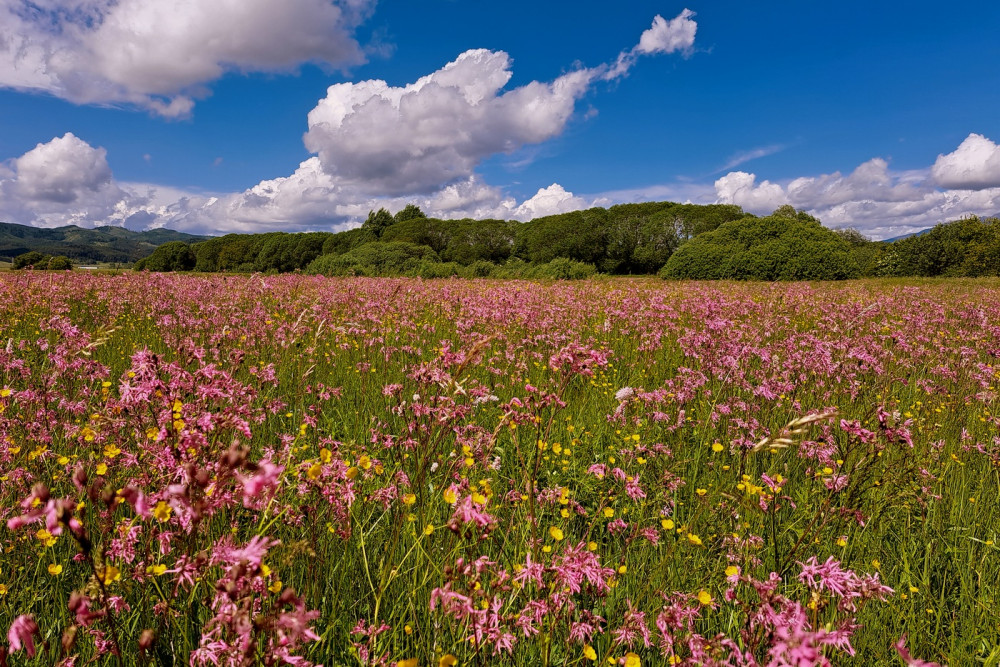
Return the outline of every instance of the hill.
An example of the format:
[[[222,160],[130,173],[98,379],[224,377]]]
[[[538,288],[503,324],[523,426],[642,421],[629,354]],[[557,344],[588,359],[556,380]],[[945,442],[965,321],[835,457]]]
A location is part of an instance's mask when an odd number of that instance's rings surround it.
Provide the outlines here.
[[[208,238],[165,229],[137,232],[122,228],[109,226],[87,229],[72,225],[49,229],[45,229],[10,223],[0,223],[0,260],[9,259],[30,251],[36,251],[48,255],[64,255],[79,263],[131,263],[149,255],[159,246],[170,241],[198,242]]]

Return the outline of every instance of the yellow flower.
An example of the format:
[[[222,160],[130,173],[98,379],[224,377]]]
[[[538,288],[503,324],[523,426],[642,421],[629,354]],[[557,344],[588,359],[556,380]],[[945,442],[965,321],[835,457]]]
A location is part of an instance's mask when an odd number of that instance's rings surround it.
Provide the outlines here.
[[[104,447],[104,453],[105,457],[110,458],[114,458],[120,454],[122,450],[114,444],[109,444]]]
[[[320,458],[321,462],[325,464],[329,464],[332,459],[332,453],[329,449],[325,448],[321,448],[320,453]]]
[[[592,552],[596,551],[598,547],[597,543],[593,541],[589,541],[587,545],[587,549]]]
[[[836,540],[836,544],[842,548],[847,546],[847,539],[845,536],[841,536]]]
[[[716,442],[712,444],[712,450],[717,453],[723,451],[724,447],[721,443],[717,442]]]
[[[106,474],[108,469],[107,465],[103,463],[97,464],[96,473],[98,476],[102,476]]]
[[[674,522],[670,519],[661,519],[661,525],[664,530],[673,530],[675,526]]]
[[[153,515],[159,522],[166,522],[171,518],[172,512],[172,507],[167,504],[166,502],[161,500],[156,505],[153,510]]]
[[[119,569],[114,566],[107,566],[98,572],[98,577],[106,586],[121,579],[121,574]]]
[[[0,585],[0,596],[4,596],[8,593],[8,589],[5,585],[1,584]]]
[[[700,604],[705,605],[710,605],[713,601],[713,597],[707,590],[702,590],[697,594],[697,598]]]
[[[697,488],[696,490],[696,494],[701,497],[707,494],[707,489],[701,488]]]
[[[591,645],[585,645],[583,651],[584,657],[591,661],[597,661],[597,656],[596,652]]]
[[[641,667],[641,661],[638,655],[634,653],[630,652],[625,654],[625,667]]]
[[[561,541],[564,537],[564,532],[559,528],[554,526],[549,528],[549,534],[553,539],[557,541]]]
[[[62,565],[56,564],[50,564],[47,569],[49,574],[53,576],[57,576],[62,573],[63,569]]]
[[[10,389],[0,389],[0,398],[6,398],[10,396],[12,392]]]
[[[472,498],[473,502],[479,505],[484,505],[488,502],[486,496],[478,492],[472,493]]]
[[[450,654],[446,654],[440,658],[438,662],[438,667],[454,667],[458,663],[458,659],[454,655]]]
[[[622,575],[626,574],[627,572],[627,565],[623,564],[618,569],[618,573]]]
[[[423,535],[427,536],[431,535],[434,531],[435,529],[433,525],[432,524],[428,524],[424,527],[423,531]]]
[[[402,502],[406,505],[412,505],[416,502],[416,498],[415,494],[409,493],[401,495]]]
[[[443,497],[446,503],[454,505],[457,501],[457,495],[454,489],[450,488],[445,489],[443,493]]]
[[[739,574],[739,568],[734,565],[730,565],[725,569],[725,573],[727,577],[731,577],[735,576]]]
[[[268,585],[268,590],[273,593],[279,593],[282,589],[282,582],[279,580],[275,580],[269,587]]]
[[[345,475],[348,479],[353,480],[357,478],[360,472],[357,467],[349,467],[346,471]]]
[[[322,472],[322,467],[320,463],[315,463],[309,467],[307,471],[307,477],[312,480],[315,480],[319,478]]]
[[[359,467],[365,470],[371,469],[372,463],[370,457],[366,455],[362,455],[359,460]]]
[[[700,546],[702,545],[702,541],[699,536],[693,533],[688,533],[687,538],[692,544]]]
[[[408,659],[400,660],[396,662],[396,667],[418,667],[419,662],[417,658],[410,658]]]
[[[606,518],[610,518],[613,517],[615,512],[613,508],[608,507],[603,510],[603,514]]]

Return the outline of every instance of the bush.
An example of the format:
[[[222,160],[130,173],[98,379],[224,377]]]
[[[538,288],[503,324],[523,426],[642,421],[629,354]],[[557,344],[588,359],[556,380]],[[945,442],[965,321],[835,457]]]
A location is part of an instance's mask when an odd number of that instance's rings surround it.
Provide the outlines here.
[[[43,269],[47,268],[50,257],[38,251],[30,251],[14,258],[12,265],[12,269],[19,270],[31,268],[38,269]]]
[[[675,279],[717,280],[722,279],[749,280],[839,280],[858,277],[861,273],[847,241],[806,214],[791,215],[780,209],[778,214],[763,218],[747,218],[722,224],[715,230],[698,236],[683,245],[674,253],[660,272],[661,277]]]
[[[575,261],[561,257],[544,264],[534,266],[528,273],[528,278],[567,280],[577,280],[589,278],[597,273],[596,267],[592,264]]]
[[[497,271],[499,267],[492,262],[485,260],[479,260],[466,267],[465,273],[466,277],[473,278],[487,278],[493,276]]]
[[[47,262],[47,270],[73,270],[73,265],[71,261],[68,257],[62,255],[53,257]]]
[[[401,241],[391,242],[369,242],[340,255],[324,255],[316,259],[305,268],[307,273],[326,275],[398,275],[411,274],[419,268],[422,262],[439,262],[440,258],[430,247]]]

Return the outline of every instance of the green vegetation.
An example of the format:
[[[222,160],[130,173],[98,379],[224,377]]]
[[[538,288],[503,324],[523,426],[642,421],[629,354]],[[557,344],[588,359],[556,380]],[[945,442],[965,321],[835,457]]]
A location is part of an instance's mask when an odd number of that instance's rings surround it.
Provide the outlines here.
[[[784,205],[767,217],[756,217],[733,205],[704,205],[652,202],[591,209],[533,219],[527,223],[490,219],[441,220],[428,217],[412,203],[394,215],[385,209],[371,212],[360,227],[341,232],[234,234],[205,239],[162,229],[138,234],[117,228],[40,230],[0,223],[0,259],[12,234],[25,240],[23,247],[58,234],[74,249],[56,253],[35,249],[9,253],[14,267],[48,268],[49,257],[61,255],[78,264],[99,257],[134,257],[137,270],[251,273],[305,273],[326,275],[557,279],[577,279],[597,275],[659,275],[666,279],[805,280],[837,280],[866,277],[963,277],[1000,276],[1000,219],[972,217],[940,224],[924,233],[888,242],[873,241],[855,229],[830,230],[809,214]],[[132,248],[123,255],[108,250],[107,239],[113,239],[112,248]]]
[[[130,264],[150,254],[159,245],[172,241],[197,242],[206,238],[166,229],[137,232],[118,227],[107,226],[94,229],[86,229],[71,225],[52,229],[44,229],[9,223],[0,223],[0,257],[15,258],[32,250],[48,256],[65,256],[79,264],[118,263]]]
[[[36,251],[31,251],[15,258],[11,266],[12,269],[17,270],[31,269],[38,270],[73,270],[73,264],[71,260],[65,256],[56,256],[52,257]]]
[[[860,277],[860,270],[856,260],[851,255],[851,246],[843,237],[823,226],[815,218],[783,206],[770,217],[744,219],[723,224],[715,230],[699,235],[678,249],[669,259],[659,274],[665,278],[686,279],[789,280],[837,280]]]

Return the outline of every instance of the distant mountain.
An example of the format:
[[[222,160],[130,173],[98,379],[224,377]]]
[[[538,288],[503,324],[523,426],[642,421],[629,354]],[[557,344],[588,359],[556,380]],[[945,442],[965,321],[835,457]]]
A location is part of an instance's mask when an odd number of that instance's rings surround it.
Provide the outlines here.
[[[930,227],[918,231],[894,237],[883,239],[883,242],[888,243],[901,240],[915,236],[920,236],[929,232],[934,228]]]
[[[116,263],[131,263],[149,255],[156,247],[171,241],[197,242],[208,238],[165,229],[158,229],[142,232],[135,232],[124,228],[108,226],[86,229],[72,225],[49,229],[45,229],[11,223],[0,223],[0,258],[12,258],[30,251],[36,251],[49,255],[64,255],[78,263],[95,264],[99,262]]]

